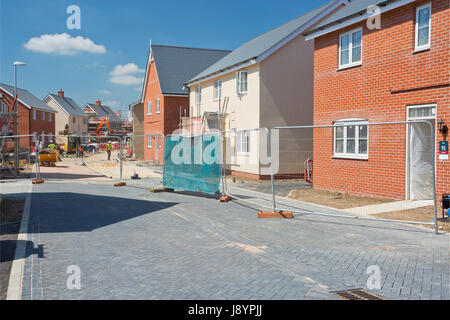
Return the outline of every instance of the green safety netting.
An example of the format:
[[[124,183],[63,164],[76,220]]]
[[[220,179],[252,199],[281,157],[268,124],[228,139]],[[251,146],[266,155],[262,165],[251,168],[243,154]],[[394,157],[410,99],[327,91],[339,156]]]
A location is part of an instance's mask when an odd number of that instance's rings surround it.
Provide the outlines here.
[[[165,188],[195,192],[199,192],[213,195],[218,193],[220,188],[221,173],[220,142],[220,135],[207,134],[193,137],[171,136],[165,137],[164,171],[163,180],[163,184]]]

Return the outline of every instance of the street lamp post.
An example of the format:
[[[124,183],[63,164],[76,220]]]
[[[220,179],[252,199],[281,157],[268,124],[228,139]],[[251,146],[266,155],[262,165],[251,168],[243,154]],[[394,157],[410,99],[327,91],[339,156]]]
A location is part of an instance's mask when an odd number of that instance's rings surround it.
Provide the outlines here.
[[[26,64],[22,62],[16,61],[13,63],[14,67],[14,98],[16,102],[13,108],[14,124],[14,130],[13,134],[15,137],[15,145],[14,164],[14,168],[15,172],[19,173],[19,147],[18,128],[18,99],[16,99],[17,93],[17,67],[20,66],[26,66]]]

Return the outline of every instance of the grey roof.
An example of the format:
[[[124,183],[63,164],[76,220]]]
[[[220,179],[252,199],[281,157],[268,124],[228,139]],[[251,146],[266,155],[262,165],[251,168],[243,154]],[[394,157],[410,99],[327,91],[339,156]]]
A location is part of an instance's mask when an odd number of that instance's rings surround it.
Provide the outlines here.
[[[121,120],[114,112],[109,106],[98,106],[95,104],[89,104],[88,102],[87,107],[88,105],[91,109],[92,108],[99,118],[109,118],[107,119],[111,122],[121,122]]]
[[[28,107],[32,109],[38,109],[43,111],[52,112],[57,112],[49,106],[42,102],[42,101],[25,89],[17,88],[18,100],[23,104]],[[3,90],[12,97],[14,97],[14,87],[1,83],[0,84],[0,88]]]
[[[141,104],[141,100],[138,100],[129,105],[129,110],[130,110],[137,105]]]
[[[241,64],[252,59],[254,59],[261,55],[268,50],[301,27],[336,1],[337,0],[333,0],[291,21],[256,37],[245,43],[236,49],[219,61],[195,76],[191,78],[188,82],[192,82],[218,72],[220,72],[233,66]]]
[[[183,88],[184,83],[225,56],[232,51],[226,50],[204,49],[183,47],[179,47],[156,45],[152,45],[151,48],[155,63],[161,88],[163,94],[175,94],[188,95],[188,90]]]
[[[57,95],[53,94],[49,94],[48,98],[49,97],[53,98],[58,105],[67,113],[71,116],[76,116],[87,117],[86,113],[84,113],[80,106],[77,105],[73,99],[66,97],[61,97]],[[45,98],[44,101],[46,100]]]
[[[368,7],[372,5],[384,5],[390,3],[397,2],[400,0],[350,0],[349,3],[328,17],[319,24],[313,28],[307,31],[305,34],[310,34],[317,30],[322,29],[329,26],[340,23],[344,20],[367,12]]]

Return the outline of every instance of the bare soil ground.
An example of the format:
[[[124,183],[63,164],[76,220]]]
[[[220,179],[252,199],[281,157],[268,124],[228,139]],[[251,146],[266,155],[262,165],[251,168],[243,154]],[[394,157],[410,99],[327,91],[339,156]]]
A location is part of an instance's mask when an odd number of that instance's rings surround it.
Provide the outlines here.
[[[15,199],[4,199],[1,204],[0,219],[0,300],[6,299],[8,285],[12,262],[14,260],[17,237],[20,228],[20,224],[24,208],[25,200],[21,198]]]
[[[434,220],[434,206],[429,206],[431,207],[427,207],[395,212],[385,213],[373,215],[375,217],[387,219],[401,220],[405,220],[421,222],[428,222]],[[445,221],[441,219],[442,217],[442,212],[438,212],[438,216],[439,222],[438,221],[439,231],[450,232],[450,220]],[[425,227],[435,228],[431,226],[427,226]]]
[[[289,193],[288,198],[305,202],[317,204],[334,208],[339,209],[347,209],[366,206],[387,203],[392,202],[395,200],[382,198],[360,197],[351,195],[343,193],[320,190],[308,189],[303,190],[294,190]]]

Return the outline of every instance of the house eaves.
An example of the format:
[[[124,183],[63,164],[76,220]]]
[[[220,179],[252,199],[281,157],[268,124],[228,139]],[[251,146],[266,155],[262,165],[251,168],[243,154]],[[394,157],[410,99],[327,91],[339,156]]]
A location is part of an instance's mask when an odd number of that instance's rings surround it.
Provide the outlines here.
[[[282,25],[258,36],[246,42],[232,52],[216,63],[185,83],[185,86],[191,86],[205,80],[217,77],[226,73],[235,68],[243,68],[245,64],[253,61],[257,63],[261,62],[286,45],[291,41],[302,34],[303,32],[312,27],[327,17],[331,13],[347,3],[349,0],[333,0]]]
[[[376,12],[368,10],[370,6],[378,6],[380,10],[380,14],[397,8],[415,1],[416,0],[352,0],[345,8],[338,10],[320,24],[304,32],[303,34],[308,41],[351,25],[368,19],[374,16]]]

